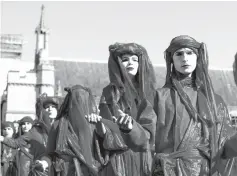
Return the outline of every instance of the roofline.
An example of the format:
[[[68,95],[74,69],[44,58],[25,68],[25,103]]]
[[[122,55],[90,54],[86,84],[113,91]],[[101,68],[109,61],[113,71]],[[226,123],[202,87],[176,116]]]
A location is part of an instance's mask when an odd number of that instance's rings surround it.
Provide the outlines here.
[[[109,62],[106,60],[95,60],[88,58],[81,59],[75,58],[69,58],[53,57],[49,57],[49,60],[58,61],[63,61],[78,62],[94,63],[102,63],[106,64]],[[233,71],[233,69],[231,68],[223,68],[213,67],[209,67],[210,70],[214,70],[229,71]],[[166,65],[164,64],[153,64],[153,66],[158,67],[166,67]]]
[[[49,57],[49,60],[58,61],[64,61],[79,62],[85,62],[100,63],[105,63],[105,64],[109,62],[106,60],[95,60],[88,58],[79,58],[81,59],[75,58],[68,58],[54,57]]]

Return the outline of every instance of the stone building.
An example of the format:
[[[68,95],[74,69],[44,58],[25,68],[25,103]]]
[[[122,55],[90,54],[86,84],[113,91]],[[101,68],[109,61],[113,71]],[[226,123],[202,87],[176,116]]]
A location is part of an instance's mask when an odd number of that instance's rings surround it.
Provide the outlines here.
[[[18,120],[25,116],[31,116],[34,120],[35,116],[35,105],[37,97],[41,94],[45,93],[49,96],[55,96],[54,90],[55,86],[54,71],[54,66],[52,61],[51,63],[48,54],[48,40],[49,32],[48,28],[44,25],[44,6],[42,6],[40,19],[39,24],[35,29],[36,39],[35,57],[34,62],[25,62],[21,60],[23,41],[20,42],[20,38],[13,35],[1,35],[1,43],[3,43],[1,51],[1,67],[5,67],[5,72],[0,75],[2,76],[0,90],[2,92],[1,113],[1,119],[4,120],[13,121]],[[11,42],[15,40],[13,39],[18,39],[19,46],[15,47],[17,42]],[[8,45],[9,47],[5,47]]]
[[[109,83],[109,82],[107,61],[101,62],[88,60],[64,58],[57,58],[49,56],[49,28],[47,28],[44,21],[45,14],[44,6],[42,6],[40,19],[35,31],[36,39],[35,56],[32,56],[32,61],[28,62],[21,60],[24,42],[22,36],[8,35],[2,35],[1,43],[5,43],[5,47],[2,46],[0,64],[0,81],[1,111],[1,119],[12,121],[18,120],[27,115],[31,116],[32,118],[36,118],[35,104],[38,96],[43,93],[47,93],[48,96],[64,96],[65,94],[63,87],[72,86],[76,84],[80,84],[91,88],[98,103],[103,88]],[[233,110],[237,109],[237,88],[233,76],[232,69],[211,69],[210,74],[215,91],[221,95],[229,107]],[[162,87],[165,80],[166,70],[164,66],[159,65],[155,65],[155,69],[158,85],[158,87]],[[11,47],[7,47],[7,41],[9,45],[14,45]],[[15,47],[15,51],[11,49]]]

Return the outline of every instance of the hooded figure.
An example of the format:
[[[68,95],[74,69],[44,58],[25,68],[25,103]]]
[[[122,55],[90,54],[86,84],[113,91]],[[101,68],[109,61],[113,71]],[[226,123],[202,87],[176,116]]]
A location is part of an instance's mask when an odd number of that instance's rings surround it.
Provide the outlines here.
[[[157,116],[157,123],[155,149],[156,154],[153,163],[153,176],[165,176],[188,175],[202,176],[207,175],[215,175],[219,173],[224,176],[228,176],[232,166],[232,161],[230,160],[226,163],[221,159],[227,159],[236,156],[236,136],[229,139],[230,134],[233,134],[232,129],[227,125],[228,113],[226,105],[221,97],[215,93],[208,72],[208,57],[206,48],[204,43],[200,43],[188,36],[178,36],[171,41],[170,46],[166,49],[165,54],[167,69],[166,82],[163,88],[157,90],[154,106]]]
[[[147,53],[146,49],[142,46],[135,43],[129,43],[125,44],[121,43],[117,43],[109,46],[110,55],[108,65],[110,84],[103,89],[103,91],[99,107],[102,116],[108,118],[112,116],[116,115],[115,109],[116,103],[120,108],[120,109],[136,117],[137,109],[138,105],[140,104],[141,100],[145,98],[149,101],[153,101],[154,93],[156,89],[156,81],[154,69]],[[132,66],[132,64],[126,66],[122,63],[126,63],[127,58],[123,59],[123,55],[137,56],[138,68],[133,68],[134,70],[137,69],[137,71],[134,77],[134,81],[130,79],[128,68],[129,69],[136,66]],[[105,107],[109,106],[110,109],[104,108]]]
[[[233,64],[233,73],[236,86],[237,84],[237,54],[236,52],[235,57]]]
[[[1,170],[2,176],[17,176],[17,172],[18,168],[17,164],[17,150],[11,148],[5,145],[2,145],[1,150]],[[6,121],[7,122],[2,122],[2,124],[1,126],[3,131],[3,135],[4,137],[13,138],[15,134],[14,124],[12,122]]]
[[[33,120],[30,116],[25,116],[19,121],[20,127],[19,133],[20,135],[18,138],[14,139],[7,138],[3,138],[2,143],[14,149],[18,149],[19,151],[19,169],[20,167],[18,174],[21,176],[25,176],[34,175],[36,171],[39,175],[43,175],[47,174],[40,171],[37,171],[36,167],[38,167],[36,163],[40,160],[44,153],[45,153],[46,149],[47,134],[43,133],[39,130],[37,125],[35,125]]]
[[[81,176],[97,176],[100,165],[99,160],[97,162],[96,156],[103,157],[97,153],[101,153],[98,144],[98,140],[94,131],[95,125],[91,124],[86,120],[85,116],[89,114],[93,113],[97,114],[97,107],[93,96],[90,89],[79,85],[76,85],[70,88],[64,88],[68,92],[61,106],[57,117],[53,125],[49,134],[49,138],[47,148],[48,157],[50,158],[51,162],[48,161],[51,166],[51,175],[56,174],[62,176],[75,176],[78,174]]]
[[[40,131],[41,129],[41,133],[44,133],[48,135],[49,132],[52,125],[56,118],[58,113],[58,109],[60,102],[61,99],[59,98],[53,97],[49,97],[44,94],[43,94],[37,99],[36,108],[36,114],[38,118],[36,121],[34,125],[38,127]]]
[[[117,43],[109,46],[110,55],[108,65],[110,84],[103,89],[102,95],[99,106],[100,114],[103,118],[115,121],[122,115],[118,112],[122,111],[126,116],[130,116],[134,125],[131,131],[120,128],[120,133],[118,133],[123,139],[128,148],[127,150],[122,152],[113,148],[109,149],[111,158],[110,157],[110,162],[104,169],[103,175],[142,176],[149,175],[151,170],[151,159],[152,161],[151,152],[152,144],[156,120],[156,116],[151,108],[153,103],[156,86],[156,81],[153,67],[146,50],[144,47],[135,43]],[[139,148],[138,143],[142,143],[146,145],[147,148],[143,150]],[[142,138],[136,138],[142,133],[146,134],[146,137]],[[129,140],[124,137],[124,133],[129,136]],[[137,139],[136,144],[132,143]]]

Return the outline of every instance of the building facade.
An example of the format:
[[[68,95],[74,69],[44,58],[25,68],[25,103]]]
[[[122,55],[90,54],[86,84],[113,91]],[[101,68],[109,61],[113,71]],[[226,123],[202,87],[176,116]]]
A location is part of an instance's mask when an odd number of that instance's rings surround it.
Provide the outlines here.
[[[25,116],[31,116],[34,120],[36,117],[36,113],[35,106],[37,97],[45,92],[49,96],[54,96],[55,81],[54,76],[54,67],[53,63],[49,61],[48,52],[48,40],[49,32],[48,28],[44,25],[44,6],[42,6],[40,19],[39,24],[36,28],[35,32],[36,36],[36,46],[34,59],[34,63],[28,63],[21,60],[23,44],[23,37],[12,35],[7,34],[1,36],[1,43],[3,43],[1,51],[1,61],[8,64],[6,64],[10,67],[6,67],[5,74],[2,74],[3,79],[1,79],[2,83],[1,87],[2,91],[1,112],[1,119],[9,121],[15,121],[19,120]]]
[[[91,88],[98,103],[103,89],[109,82],[108,69],[107,61],[102,62],[86,60],[82,61],[78,59],[60,58],[49,57],[49,28],[46,27],[44,19],[45,17],[45,9],[42,5],[39,23],[35,30],[36,37],[35,56],[32,56],[32,62],[26,62],[22,60],[22,54],[24,41],[22,36],[18,35],[2,35],[1,41],[4,45],[1,50],[0,69],[0,81],[1,111],[1,119],[3,120],[14,121],[19,120],[25,116],[31,116],[32,118],[36,118],[36,111],[35,106],[37,98],[42,94],[45,93],[49,96],[53,96],[60,97],[65,95],[64,87],[80,84]],[[237,91],[237,87],[235,83],[232,70],[212,70],[210,72],[210,76],[212,80],[215,91],[220,94],[231,109],[229,110],[237,110],[237,101],[236,97]],[[164,84],[166,71],[165,66],[154,66],[158,87],[162,87]]]

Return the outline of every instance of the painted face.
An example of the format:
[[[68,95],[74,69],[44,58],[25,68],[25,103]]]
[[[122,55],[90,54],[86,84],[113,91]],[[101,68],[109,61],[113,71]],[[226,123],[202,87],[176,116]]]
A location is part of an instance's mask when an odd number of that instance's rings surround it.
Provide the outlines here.
[[[197,56],[194,52],[194,51],[188,48],[181,48],[175,52],[173,56],[173,60],[174,66],[176,70],[177,71],[185,75],[191,76],[192,72],[195,70],[197,63]]]
[[[23,122],[21,126],[23,133],[25,133],[29,132],[32,127],[32,124],[29,122],[24,122],[24,124]]]
[[[13,134],[14,134],[14,130],[10,127],[6,127],[3,129],[3,133],[4,137],[12,138]]]
[[[45,109],[49,114],[49,118],[54,119],[57,117],[57,110],[55,106],[51,104],[49,104]]]
[[[135,76],[137,74],[138,70],[139,63],[138,62],[138,57],[137,55],[125,54],[120,58],[122,62],[122,63],[126,69],[129,75],[131,76]]]

